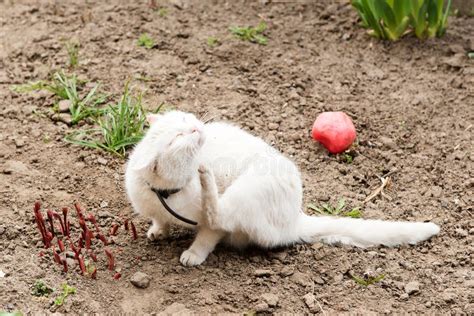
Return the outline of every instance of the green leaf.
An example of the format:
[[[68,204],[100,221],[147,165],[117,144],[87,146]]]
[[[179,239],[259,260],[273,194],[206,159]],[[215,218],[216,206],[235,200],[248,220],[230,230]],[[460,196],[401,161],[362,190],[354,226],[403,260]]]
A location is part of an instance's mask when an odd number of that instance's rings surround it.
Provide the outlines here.
[[[374,7],[379,20],[380,22],[380,18],[382,18],[384,23],[388,28],[389,30],[393,30],[395,29],[397,25],[396,23],[396,19],[391,7],[389,6],[385,0],[375,0],[374,3]]]
[[[395,0],[397,1],[393,1],[393,3],[391,6],[393,9],[398,27],[396,28],[400,28],[400,24],[406,19],[409,13],[410,9],[410,1],[412,0]]]
[[[377,18],[376,18],[372,12],[374,12],[373,10],[373,6],[370,5],[372,0],[361,0],[361,2],[362,6],[366,9],[365,12],[366,19],[369,26],[374,32],[374,36],[378,37],[379,38],[385,38],[384,33]]]
[[[447,21],[449,14],[451,6],[451,0],[448,0],[448,5],[447,3],[446,9],[443,16],[441,24],[437,32],[436,36],[439,37],[440,37],[444,35],[446,31]]]

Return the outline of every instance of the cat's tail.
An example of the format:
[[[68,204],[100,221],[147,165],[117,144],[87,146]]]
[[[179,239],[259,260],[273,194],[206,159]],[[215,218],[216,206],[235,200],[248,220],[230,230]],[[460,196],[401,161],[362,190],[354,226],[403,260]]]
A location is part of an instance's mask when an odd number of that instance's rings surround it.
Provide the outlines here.
[[[439,233],[440,229],[435,223],[412,222],[401,222],[374,220],[367,220],[350,218],[322,217],[310,216],[303,214],[299,219],[297,233],[300,242],[314,242],[319,240],[331,244],[342,244],[351,245],[364,248],[377,245],[394,246],[402,244],[414,244],[426,240]]]

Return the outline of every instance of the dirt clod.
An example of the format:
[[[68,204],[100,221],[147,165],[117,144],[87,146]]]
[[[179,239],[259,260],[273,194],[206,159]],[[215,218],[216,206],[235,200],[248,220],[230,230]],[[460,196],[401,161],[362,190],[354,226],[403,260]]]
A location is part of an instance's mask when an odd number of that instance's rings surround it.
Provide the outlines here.
[[[273,271],[269,270],[259,269],[254,271],[254,276],[259,277],[264,277],[269,276],[273,274]]]
[[[420,283],[416,281],[412,281],[412,282],[407,283],[404,288],[406,294],[411,295],[418,293],[420,290]]]
[[[261,296],[261,297],[268,305],[269,307],[273,307],[277,306],[279,298],[278,299],[278,295],[271,293],[266,293]]]
[[[133,285],[139,288],[146,288],[149,286],[150,282],[150,277],[146,274],[142,272],[136,272],[131,276],[130,281]]]
[[[58,109],[60,113],[65,113],[69,112],[69,110],[71,106],[71,101],[69,100],[62,100],[58,102]]]

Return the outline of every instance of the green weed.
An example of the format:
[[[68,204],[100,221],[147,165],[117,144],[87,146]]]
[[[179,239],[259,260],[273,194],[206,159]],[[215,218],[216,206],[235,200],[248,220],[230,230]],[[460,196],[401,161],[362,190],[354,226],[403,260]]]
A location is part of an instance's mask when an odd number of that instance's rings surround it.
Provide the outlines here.
[[[154,47],[155,46],[155,42],[154,41],[148,34],[144,33],[142,34],[141,34],[138,40],[138,46],[144,47],[148,49],[150,49]]]
[[[85,97],[81,98],[78,91],[77,80],[76,75],[68,76],[64,75],[64,73],[56,73],[55,77],[66,94],[66,99],[70,100],[70,105],[69,109],[71,116],[72,124],[76,124],[83,119],[100,115],[104,110],[97,107],[97,106],[105,102],[107,97],[105,96],[96,96],[96,92],[99,85],[95,85],[88,93]]]
[[[38,91],[42,90],[50,92],[56,96],[61,99],[68,99],[67,94],[64,86],[59,83],[56,79],[56,73],[51,82],[43,81],[30,82],[25,84],[11,86],[11,90],[17,93],[26,93],[34,91]],[[64,75],[63,73],[59,73],[59,75]]]
[[[474,59],[474,52],[470,52],[467,54],[469,59]]]
[[[363,286],[367,286],[366,287],[370,285],[378,282],[384,279],[385,275],[381,274],[379,275],[374,277],[368,276],[364,277],[360,277],[353,275],[351,275],[351,276],[355,282]]]
[[[68,60],[69,67],[74,68],[78,65],[78,60],[80,44],[77,42],[73,41],[69,41],[65,43],[65,45],[68,55],[69,59]]]
[[[207,38],[207,44],[209,47],[213,47],[217,46],[220,42],[218,38],[214,37],[213,38],[212,36]]]
[[[71,294],[75,294],[76,292],[76,288],[70,286],[66,283],[65,283],[61,285],[62,289],[62,291],[61,295],[54,300],[54,304],[57,306],[61,306],[64,302],[67,297]]]
[[[342,163],[343,162],[349,164],[351,164],[353,162],[354,156],[352,153],[343,153],[341,156]]]
[[[35,284],[33,286],[31,294],[35,296],[41,297],[42,296],[49,296],[54,290],[50,287],[45,284],[42,280],[36,280]]]
[[[70,111],[72,124],[76,124],[83,119],[100,115],[103,110],[97,107],[99,105],[105,102],[107,97],[102,95],[98,96],[96,92],[99,85],[94,86],[87,94],[84,98],[80,96],[79,89],[84,83],[79,81],[75,75],[66,75],[63,70],[54,74],[53,78],[50,82],[40,81],[30,83],[21,85],[13,86],[12,90],[18,93],[30,92],[31,91],[45,90],[51,92],[59,99],[70,100]]]
[[[107,151],[124,158],[127,148],[137,143],[143,138],[146,121],[146,114],[142,106],[142,94],[132,95],[127,84],[125,86],[124,92],[119,101],[116,105],[109,105],[105,110],[102,117],[97,120],[98,128],[75,132],[66,136],[65,140],[71,143]],[[161,104],[155,112],[159,111],[162,105]]]
[[[163,18],[164,16],[165,18],[168,13],[168,9],[164,7],[162,7],[156,10],[158,15]]]
[[[450,10],[451,4],[451,0],[449,0],[445,9],[444,0],[351,0],[353,7],[357,10],[362,21],[363,27],[370,29],[369,34],[375,37],[395,41],[408,32],[413,31],[418,38],[422,39],[424,38],[439,37],[443,36],[446,30],[447,20]]]
[[[262,33],[266,30],[267,26],[265,22],[261,22],[255,27],[231,27],[230,30],[232,34],[244,41],[249,41],[255,43],[261,44],[262,45],[266,45],[268,42],[268,40]]]
[[[307,205],[308,208],[313,210],[322,215],[338,216],[342,216],[356,218],[362,218],[362,212],[360,207],[355,207],[350,210],[346,210],[346,204],[344,199],[340,199],[336,205],[331,205],[327,203],[323,203],[319,207],[311,203]]]

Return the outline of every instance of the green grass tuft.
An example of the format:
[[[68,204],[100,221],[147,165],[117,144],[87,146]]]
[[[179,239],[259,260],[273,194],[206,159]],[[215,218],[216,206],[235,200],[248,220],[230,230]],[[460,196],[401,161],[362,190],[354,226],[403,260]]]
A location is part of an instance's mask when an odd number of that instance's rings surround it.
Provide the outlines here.
[[[154,41],[148,34],[144,33],[142,34],[141,34],[138,40],[138,46],[148,48],[146,49],[151,49],[155,46],[155,42]]]
[[[244,41],[247,41],[260,44],[261,45],[265,45],[268,43],[268,39],[263,35],[262,34],[267,28],[267,26],[265,22],[261,22],[256,26],[258,27],[231,27],[230,30],[232,34]]]
[[[77,67],[78,63],[78,60],[80,44],[77,42],[73,41],[69,41],[65,43],[65,46],[69,57],[68,64],[70,68],[74,68]]]
[[[105,110],[102,117],[96,121],[99,126],[98,128],[74,132],[65,137],[65,141],[75,144],[102,150],[124,157],[127,149],[131,146],[137,143],[143,138],[146,121],[146,114],[142,106],[142,94],[132,95],[127,82],[124,89],[124,92],[119,101],[116,105],[109,105]],[[161,104],[155,112],[159,111],[162,105]]]
[[[156,10],[158,15],[163,18],[167,16],[168,12],[168,9],[166,7],[162,7]]]
[[[219,45],[220,42],[218,38],[214,37],[213,38],[212,36],[207,38],[207,45],[210,47],[214,47],[218,45]]]
[[[83,83],[79,81],[75,75],[66,75],[63,70],[55,73],[51,82],[39,81],[21,85],[13,86],[12,90],[18,93],[30,92],[31,91],[45,90],[51,92],[59,99],[71,101],[70,102],[69,112],[70,110],[72,124],[76,124],[82,120],[91,117],[95,117],[101,114],[103,110],[97,107],[99,105],[105,102],[107,97],[102,95],[98,96],[96,92],[99,86],[98,84],[91,89],[84,97],[81,97],[79,90]]]

